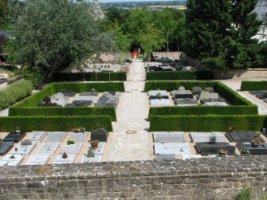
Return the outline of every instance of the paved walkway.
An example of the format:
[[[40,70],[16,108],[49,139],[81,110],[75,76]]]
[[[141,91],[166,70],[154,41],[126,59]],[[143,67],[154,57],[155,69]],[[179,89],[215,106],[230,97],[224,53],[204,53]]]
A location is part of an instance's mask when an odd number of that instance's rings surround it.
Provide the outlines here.
[[[253,103],[254,104],[258,106],[258,113],[261,115],[266,115],[267,113],[267,104],[265,103],[261,100],[252,95],[248,92],[244,91],[240,91],[241,87],[241,82],[245,79],[235,79],[231,80],[223,80],[221,81],[229,87],[236,91],[243,97],[247,99]],[[265,79],[248,79],[250,80],[257,81],[261,81]]]
[[[153,153],[152,136],[146,131],[149,127],[149,123],[146,119],[148,118],[149,110],[149,104],[147,94],[143,92],[145,83],[145,72],[144,63],[140,61],[134,61],[130,66],[128,75],[127,76],[127,81],[124,83],[126,92],[121,95],[119,104],[117,108],[117,122],[113,122],[113,133],[110,134],[108,145],[106,151],[107,152],[103,159],[105,161],[126,161],[143,160],[147,160],[152,159]]]

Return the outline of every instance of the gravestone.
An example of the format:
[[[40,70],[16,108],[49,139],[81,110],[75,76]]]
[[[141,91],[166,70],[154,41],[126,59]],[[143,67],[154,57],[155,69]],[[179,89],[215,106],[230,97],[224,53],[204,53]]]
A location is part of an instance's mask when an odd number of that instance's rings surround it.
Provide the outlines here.
[[[215,154],[219,154],[220,150],[227,150],[229,156],[230,155],[235,155],[235,147],[229,144],[230,143],[224,143],[218,142],[211,144],[212,143],[203,142],[205,143],[201,142],[203,143],[197,143],[195,144],[197,152],[204,156],[206,155]]]
[[[97,140],[100,142],[107,142],[108,137],[108,133],[105,129],[101,128],[99,129],[93,130],[91,133],[91,139],[92,141]]]
[[[257,133],[256,132],[248,131],[236,131],[238,132],[234,131],[236,132],[230,132],[226,133],[226,135],[232,143],[233,142],[251,142],[252,138],[253,140],[257,135]]]
[[[252,155],[267,155],[267,143],[262,143],[260,144],[256,147],[252,146],[252,144],[250,143],[238,143],[236,146],[242,154],[242,152],[248,152]]]

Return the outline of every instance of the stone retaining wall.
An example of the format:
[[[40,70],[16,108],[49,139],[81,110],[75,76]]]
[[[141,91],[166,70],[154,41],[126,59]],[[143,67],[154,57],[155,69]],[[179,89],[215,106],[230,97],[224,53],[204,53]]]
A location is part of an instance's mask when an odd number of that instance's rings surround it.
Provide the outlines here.
[[[213,199],[220,200],[233,199],[243,186],[250,186],[253,191],[254,199],[263,199],[264,195],[267,196],[267,156],[243,156],[245,157],[217,158],[190,160],[184,161],[180,160],[169,162],[157,161],[135,162],[119,162],[63,165],[59,166],[46,165],[48,166],[36,166],[0,167],[0,200],[13,199],[77,199],[126,199],[130,200],[139,199],[151,199],[155,200],[160,199],[211,200]]]

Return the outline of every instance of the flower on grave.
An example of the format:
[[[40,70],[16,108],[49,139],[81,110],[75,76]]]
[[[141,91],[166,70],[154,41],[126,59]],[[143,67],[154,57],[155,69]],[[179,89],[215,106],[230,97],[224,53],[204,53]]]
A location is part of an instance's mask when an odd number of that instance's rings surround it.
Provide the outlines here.
[[[96,149],[98,146],[99,141],[97,140],[94,140],[90,141],[90,144],[93,149]]]
[[[219,151],[219,155],[222,156],[226,156],[228,153],[229,152],[225,149],[220,149]]]
[[[209,142],[212,144],[216,143],[216,139],[217,140],[215,135],[214,134],[210,134],[212,135],[209,137]]]
[[[66,159],[68,156],[66,152],[64,152],[62,156],[63,159]]]

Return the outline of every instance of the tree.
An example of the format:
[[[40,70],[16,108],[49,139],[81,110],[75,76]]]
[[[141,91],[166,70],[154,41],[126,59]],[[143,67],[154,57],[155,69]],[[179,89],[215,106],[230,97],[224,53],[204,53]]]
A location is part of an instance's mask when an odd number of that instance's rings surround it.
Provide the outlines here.
[[[230,0],[226,1],[218,0],[211,1],[207,0],[188,0],[188,8],[186,16],[187,31],[186,52],[193,57],[198,59],[207,66],[215,68],[246,68],[256,63],[260,63],[257,47],[257,42],[251,39],[257,32],[260,24],[253,12],[255,8],[257,0]]]
[[[6,25],[7,21],[7,17],[8,5],[7,7],[8,3],[7,0],[1,0],[0,3],[0,28],[2,28]]]
[[[112,39],[109,34],[103,33],[97,23],[92,17],[87,7],[83,4],[74,4],[66,0],[28,0],[25,4],[25,6],[16,20],[14,26],[13,35],[15,39],[11,44],[10,51],[16,52],[15,57],[16,62],[37,70],[45,75],[45,80],[49,81],[54,73],[70,66],[79,64],[90,56],[100,51],[110,50],[113,43]]]

